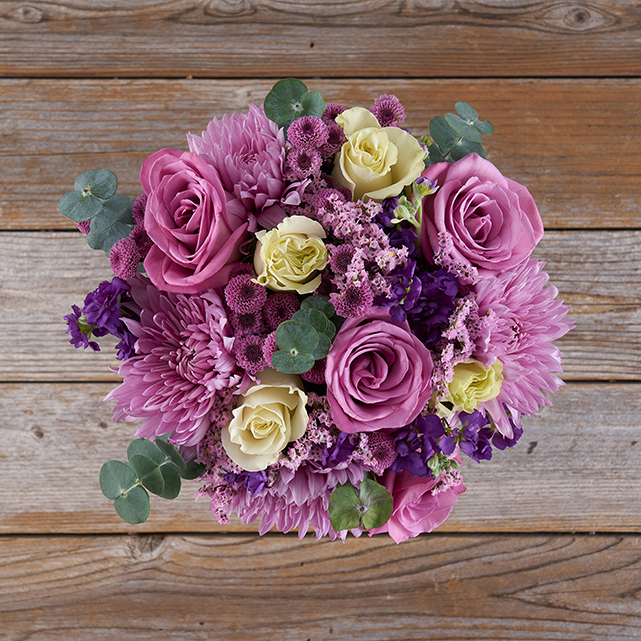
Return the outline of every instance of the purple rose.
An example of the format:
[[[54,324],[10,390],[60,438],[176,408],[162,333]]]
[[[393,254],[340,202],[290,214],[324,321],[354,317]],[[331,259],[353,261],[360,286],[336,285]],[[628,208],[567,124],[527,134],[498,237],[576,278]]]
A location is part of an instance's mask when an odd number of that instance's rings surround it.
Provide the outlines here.
[[[443,523],[449,515],[453,506],[457,503],[458,497],[466,488],[460,482],[440,488],[434,493],[434,488],[439,481],[431,478],[420,478],[410,475],[406,470],[400,474],[387,470],[379,481],[383,485],[389,490],[393,498],[393,510],[390,519],[381,527],[369,530],[369,536],[387,532],[396,543],[400,543],[411,537],[415,537],[424,532],[430,532]]]
[[[199,293],[211,288],[224,286],[228,282],[231,265],[241,258],[239,246],[247,239],[248,219],[233,215],[227,209],[225,192],[215,170],[195,153],[165,148],[149,156],[142,165],[140,178],[143,189],[148,198],[145,210],[144,226],[154,244],[144,260],[144,266],[153,284],[160,290],[188,294]]]
[[[327,386],[327,395],[334,423],[342,431],[350,433],[402,427],[412,422],[422,410],[432,394],[430,380],[433,368],[431,353],[412,333],[407,322],[396,324],[391,322],[388,310],[374,308],[364,316],[348,319],[337,334],[327,358],[325,378]]]
[[[476,267],[481,277],[489,277],[510,269],[528,258],[543,235],[543,225],[534,200],[526,188],[518,183],[503,176],[494,165],[476,154],[470,154],[453,164],[438,163],[427,168],[421,175],[431,180],[437,179],[439,188],[435,195],[423,197],[423,209],[421,239],[421,249],[427,259],[432,260],[439,247],[439,233],[444,232],[450,235],[453,244],[452,259]]]

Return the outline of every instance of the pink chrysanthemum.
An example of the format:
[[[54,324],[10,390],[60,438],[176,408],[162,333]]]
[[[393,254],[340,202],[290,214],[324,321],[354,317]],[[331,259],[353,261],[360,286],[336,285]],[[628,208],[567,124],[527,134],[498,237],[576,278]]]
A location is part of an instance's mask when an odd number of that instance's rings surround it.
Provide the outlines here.
[[[564,318],[569,310],[557,297],[558,291],[554,286],[545,286],[549,277],[543,270],[544,263],[531,258],[512,270],[501,274],[497,278],[480,280],[475,286],[480,315],[489,317],[489,341],[485,338],[473,355],[487,366],[497,358],[503,363],[503,383],[498,397],[484,404],[503,435],[512,438],[512,429],[504,412],[503,403],[515,414],[519,412],[529,416],[537,415],[540,406],[551,405],[545,394],[554,392],[564,383],[555,373],[562,373],[562,360],[560,352],[552,342],[565,334],[574,326],[573,322]]]
[[[374,298],[370,287],[367,281],[359,283],[349,283],[339,294],[330,294],[330,301],[334,306],[337,314],[345,318],[358,318],[368,312],[372,306]]]
[[[147,199],[147,194],[143,193],[135,199],[132,209],[132,215],[134,222],[138,225],[144,225],[144,216]]]
[[[253,264],[249,263],[240,262],[233,265],[230,271],[230,280],[235,277],[241,274],[251,274],[254,278],[257,276],[254,269]]]
[[[139,249],[134,239],[130,237],[126,237],[116,242],[112,247],[110,251],[109,257],[112,270],[116,276],[124,280],[128,280],[134,276],[137,272],[138,265],[141,257]]]
[[[299,149],[308,150],[317,149],[323,146],[328,141],[329,131],[327,125],[318,116],[307,116],[296,119],[288,128],[288,139],[293,146]]]
[[[301,378],[305,381],[310,383],[319,385],[321,384],[325,384],[325,380],[326,358],[322,358],[324,359],[317,360],[312,368],[306,372],[301,374]]]
[[[260,311],[243,314],[231,311],[229,319],[236,335],[239,336],[258,335],[264,332],[264,325],[261,312]]]
[[[374,106],[369,110],[377,119],[381,127],[398,127],[405,119],[405,114],[404,109],[398,98],[393,95],[384,94],[375,100]]]
[[[356,251],[355,247],[348,245],[341,245],[339,246],[332,246],[330,261],[330,268],[337,274],[345,274],[348,270],[351,264]]]
[[[141,260],[145,257],[153,245],[153,241],[149,237],[142,224],[137,224],[132,231],[129,237],[134,241],[138,250]]]
[[[249,114],[234,113],[211,121],[201,136],[187,134],[189,149],[204,157],[217,171],[225,190],[235,197],[226,202],[228,210],[235,215],[259,215],[278,203],[298,205],[301,199],[295,191],[284,196],[287,187],[283,174],[285,163],[285,139],[283,130],[265,116],[263,109],[249,104]]]
[[[257,312],[262,308],[266,301],[267,297],[267,291],[265,287],[253,281],[254,276],[250,274],[241,274],[231,279],[224,289],[225,299],[230,309],[240,314],[244,314]]]
[[[275,337],[275,332],[271,332],[267,337],[264,342],[263,347],[263,355],[265,366],[272,367],[272,357],[275,352],[279,350]]]
[[[276,330],[281,323],[291,319],[294,314],[300,309],[300,302],[293,292],[275,292],[268,297],[263,309],[263,315],[268,328],[272,331]]]
[[[382,430],[366,433],[366,441],[367,447],[372,457],[372,463],[377,466],[374,470],[375,474],[380,475],[394,462],[397,456],[397,450],[395,445],[395,441],[391,434]]]
[[[264,347],[265,340],[259,336],[254,335],[236,339],[234,347],[234,351],[237,363],[243,369],[253,376],[265,368]]]
[[[312,149],[293,149],[289,152],[288,159],[288,165],[296,177],[303,179],[319,173],[322,163],[322,157],[319,151]]]
[[[85,235],[88,235],[90,231],[90,220],[86,220],[88,221],[84,221],[77,223],[76,224],[77,228]]]
[[[115,399],[114,420],[130,421],[144,419],[135,436],[148,438],[172,432],[171,442],[186,446],[195,445],[202,439],[211,425],[210,415],[217,407],[219,391],[237,386],[241,378],[232,354],[234,341],[222,301],[213,290],[199,295],[186,295],[160,292],[146,279],[140,276],[131,283],[131,296],[140,310],[140,321],[126,320],[127,326],[137,339],[136,354],[121,365],[118,373],[124,377],[123,383],[107,395],[106,399]]]
[[[328,137],[326,143],[322,146],[320,150],[323,156],[327,158],[332,156],[338,152],[346,141],[347,139],[341,126],[334,122],[330,122],[327,124],[328,130]]]
[[[329,120],[333,121],[336,117],[336,116],[345,111],[345,107],[341,105],[333,103],[328,103],[322,117],[325,120]]]

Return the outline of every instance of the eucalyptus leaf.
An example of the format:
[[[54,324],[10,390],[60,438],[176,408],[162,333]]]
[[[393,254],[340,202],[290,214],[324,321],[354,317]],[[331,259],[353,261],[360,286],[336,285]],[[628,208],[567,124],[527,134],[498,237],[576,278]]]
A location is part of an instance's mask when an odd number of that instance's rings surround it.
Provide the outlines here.
[[[313,327],[318,333],[323,334],[329,329],[329,324],[330,322],[324,313],[316,309],[309,309],[300,309],[292,316],[291,320],[294,321],[307,324]]]
[[[159,464],[146,456],[138,454],[131,456],[130,461],[131,465],[142,482],[143,486],[152,493],[157,495],[162,496],[165,490],[165,482]]]
[[[471,153],[476,153],[485,159],[485,153],[483,147],[478,143],[464,139],[462,139],[453,146],[450,152],[450,159],[454,162]]]
[[[185,461],[180,454],[177,447],[169,443],[161,437],[155,437],[155,445],[167,456],[168,456],[178,469],[178,471],[183,471],[186,467]]]
[[[120,222],[116,222],[110,227],[102,231],[95,232],[91,230],[87,236],[87,242],[92,249],[98,249],[103,250],[108,256],[114,244],[123,238],[128,237],[131,232],[131,228],[127,225]]]
[[[193,480],[199,478],[205,471],[205,465],[199,463],[194,459],[193,459],[185,463],[185,469],[182,471],[180,471],[180,475],[183,479],[188,480]]]
[[[331,494],[329,501],[329,512],[331,525],[334,530],[338,531],[356,528],[360,526],[361,522],[360,498],[355,487],[350,482],[342,485],[338,485]]]
[[[300,80],[293,78],[279,80],[267,95],[264,101],[264,111],[268,118],[281,126],[287,126],[297,119],[303,116],[321,116],[325,109],[325,103],[321,95],[318,91],[309,92],[305,84]]]
[[[139,485],[131,489],[126,495],[118,496],[114,501],[114,507],[121,518],[128,523],[133,524],[138,524],[146,521],[150,513],[150,505],[149,496],[145,489]]]
[[[471,141],[482,143],[482,137],[478,130],[475,128],[474,124],[471,124],[464,120],[458,115],[450,113],[446,113],[445,118],[447,122],[458,134]]]
[[[81,192],[75,191],[64,194],[59,202],[59,210],[61,214],[75,222],[83,222],[91,219],[102,211],[103,207],[103,202],[91,194],[85,195]]]
[[[160,471],[164,480],[165,485],[164,492],[160,494],[161,497],[167,499],[174,499],[179,495],[181,487],[181,477],[179,471],[173,463],[168,462],[160,466]]]
[[[493,124],[489,121],[476,121],[474,124],[475,128],[483,135],[490,135],[494,133],[494,128]]]
[[[455,103],[455,108],[458,115],[463,119],[467,121],[478,121],[478,112],[472,106],[465,102],[460,101]]]
[[[102,211],[91,219],[90,228],[91,232],[102,232],[107,230],[117,222],[121,220],[125,215],[130,205],[130,198],[123,194],[117,194],[104,203]]]
[[[428,147],[429,155],[425,165],[429,166],[441,162],[447,162],[437,144],[433,144]]]
[[[137,438],[131,441],[127,449],[127,456],[129,461],[132,462],[132,457],[138,455],[144,456],[152,460],[159,466],[166,458],[165,454],[152,442],[144,438]]]
[[[100,485],[102,491],[105,496],[110,499],[115,499],[124,494],[137,484],[138,479],[133,469],[128,464],[115,460],[111,460],[104,463],[101,469],[99,477]]]
[[[272,356],[272,365],[278,372],[289,374],[302,374],[312,369],[316,359],[312,353],[299,353],[295,355],[288,351],[278,350]]]
[[[457,142],[460,137],[459,134],[450,127],[445,118],[441,116],[435,116],[430,122],[430,136],[435,143],[436,143],[445,157],[452,146]]]
[[[305,323],[290,320],[282,323],[278,326],[275,335],[275,339],[277,344],[280,349],[290,353],[294,356],[300,353],[307,354],[311,354],[317,347],[319,342],[318,333],[314,328]]]
[[[304,299],[301,304],[301,309],[316,309],[324,313],[329,318],[335,315],[335,309],[328,297],[320,295],[313,295]]]
[[[91,194],[104,201],[109,199],[116,193],[118,182],[116,175],[109,170],[101,169],[85,171],[77,177],[74,186],[75,191]]]
[[[329,353],[331,346],[331,339],[324,333],[319,335],[319,342],[317,347],[312,354],[315,359],[318,360],[325,358]]]
[[[359,490],[360,498],[361,503],[364,509],[362,515],[362,525],[367,529],[371,529],[380,527],[386,523],[391,516],[393,509],[393,498],[390,492],[383,486],[373,480],[366,479],[361,482]]]

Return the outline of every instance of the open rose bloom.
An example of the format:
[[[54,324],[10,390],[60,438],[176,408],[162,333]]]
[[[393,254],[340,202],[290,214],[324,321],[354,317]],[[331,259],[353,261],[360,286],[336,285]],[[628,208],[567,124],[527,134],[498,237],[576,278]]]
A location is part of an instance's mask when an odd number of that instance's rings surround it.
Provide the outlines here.
[[[523,417],[534,416],[561,384],[561,355],[553,342],[572,328],[565,307],[532,252],[543,236],[543,224],[532,195],[486,159],[478,139],[492,129],[469,105],[452,121],[462,132],[455,146],[446,146],[447,137],[420,140],[401,126],[405,113],[397,97],[383,94],[368,108],[326,104],[297,80],[278,82],[262,106],[212,120],[200,135],[188,134],[189,152],[163,148],[145,159],[140,172],[141,193],[116,224],[113,207],[78,225],[95,240],[96,229],[111,228],[110,258],[115,280],[101,284],[67,319],[72,344],[99,350],[95,337],[117,335],[122,383],[107,396],[115,404],[114,419],[140,422],[127,463],[110,462],[104,475],[138,477],[137,501],[151,492],[170,498],[174,476],[198,477],[197,496],[210,502],[215,519],[226,524],[234,513],[245,523],[260,519],[259,532],[313,529],[318,537],[387,533],[396,543],[432,531],[446,519],[464,491],[464,468],[516,444],[524,430]],[[117,508],[124,494],[111,492],[101,472],[102,487]],[[104,171],[96,194],[108,193]]]

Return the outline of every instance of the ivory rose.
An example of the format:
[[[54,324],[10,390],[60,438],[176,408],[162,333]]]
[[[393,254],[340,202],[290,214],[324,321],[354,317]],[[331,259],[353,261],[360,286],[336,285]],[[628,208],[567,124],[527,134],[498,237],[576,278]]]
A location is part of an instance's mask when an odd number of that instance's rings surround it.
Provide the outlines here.
[[[409,424],[417,417],[430,398],[432,392],[430,382],[433,364],[430,352],[411,331],[407,322],[397,324],[392,322],[386,309],[374,308],[363,317],[348,319],[342,326],[333,343],[326,361],[326,372],[327,396],[334,422],[341,431],[351,433],[401,427]]]
[[[443,523],[451,512],[453,505],[457,503],[459,494],[463,493],[466,489],[462,483],[453,484],[434,492],[434,488],[439,481],[429,477],[421,478],[410,475],[406,470],[399,474],[387,469],[380,481],[393,496],[393,510],[390,519],[382,526],[369,531],[369,536],[387,532],[396,543],[400,543],[411,537],[415,537],[424,532],[430,532]]]
[[[454,368],[454,375],[452,380],[448,385],[449,399],[453,404],[455,409],[470,413],[477,409],[481,402],[489,401],[499,395],[503,379],[503,363],[498,359],[485,370],[482,363],[474,360],[459,363]]]
[[[232,264],[241,258],[240,247],[247,237],[248,220],[229,213],[226,203],[226,195],[217,173],[207,162],[194,153],[163,148],[143,161],[140,178],[147,200],[144,217],[144,227],[153,244],[144,261],[144,267],[153,284],[162,291],[190,294],[196,294],[211,288],[224,286],[228,280]]]
[[[436,180],[439,187],[434,195],[425,196],[422,201],[423,208],[421,238],[421,249],[427,259],[432,260],[435,253],[439,251],[440,235],[443,231],[451,238],[453,248],[450,256],[455,260],[477,269],[480,277],[492,277],[514,267],[527,259],[543,236],[543,225],[533,198],[524,186],[502,175],[492,163],[474,153],[466,156],[452,164],[446,162],[434,164],[421,174],[430,180]]]
[[[397,196],[405,186],[409,185],[419,177],[424,168],[423,158],[424,153],[416,138],[399,127],[381,127],[373,114],[366,109],[358,107],[347,110],[337,116],[335,121],[342,127],[347,140],[343,145],[336,161],[332,175],[340,186],[350,189],[354,200],[363,199],[371,199],[379,202],[388,197]]]
[[[242,396],[242,403],[232,411],[232,419],[229,425],[222,430],[221,436],[223,447],[230,458],[243,469],[249,471],[261,471],[277,461],[280,453],[289,442],[301,438],[306,431],[308,420],[308,415],[305,407],[307,399],[298,376],[283,374],[267,367],[258,376],[260,383],[249,388]]]
[[[304,216],[292,216],[282,221],[276,228],[269,231],[261,231],[256,234],[258,241],[254,256],[254,263],[258,282],[272,290],[281,291],[295,291],[300,294],[310,293],[317,288],[321,280],[320,271],[324,269],[327,263],[327,252],[322,239],[326,237],[325,231],[319,223]]]

